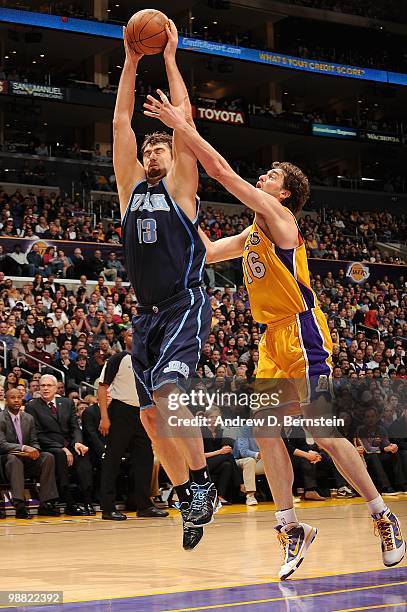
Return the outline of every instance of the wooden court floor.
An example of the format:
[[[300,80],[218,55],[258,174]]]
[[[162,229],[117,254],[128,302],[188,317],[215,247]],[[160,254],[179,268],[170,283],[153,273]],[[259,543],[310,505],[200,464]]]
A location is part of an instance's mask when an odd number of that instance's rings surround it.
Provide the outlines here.
[[[281,556],[273,529],[274,520],[273,503],[263,503],[256,507],[234,506],[223,508],[216,516],[215,522],[207,528],[204,538],[194,551],[186,552],[182,550],[180,518],[176,510],[171,510],[169,519],[140,519],[131,514],[125,523],[101,521],[100,516],[85,518],[36,518],[30,521],[16,521],[13,517],[0,522],[0,547],[2,563],[0,578],[0,591],[63,591],[65,606],[27,608],[27,610],[134,610],[138,612],[172,610],[321,610],[407,610],[407,574],[406,559],[396,568],[385,569],[381,562],[379,539],[375,537],[367,508],[360,499],[323,502],[303,502],[296,505],[300,519],[318,527],[319,533],[294,579],[280,584],[276,577]],[[388,504],[399,517],[405,534],[407,530],[407,496],[386,498]]]

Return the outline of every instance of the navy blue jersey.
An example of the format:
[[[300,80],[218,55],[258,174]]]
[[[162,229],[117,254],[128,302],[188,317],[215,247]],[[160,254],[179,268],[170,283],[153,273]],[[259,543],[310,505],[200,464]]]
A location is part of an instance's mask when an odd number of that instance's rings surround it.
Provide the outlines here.
[[[139,302],[147,305],[156,304],[186,289],[190,289],[201,285],[206,253],[204,245],[198,233],[198,219],[191,221],[183,211],[170,196],[164,178],[153,186],[149,186],[146,180],[142,180],[135,186],[122,223],[122,235],[127,273]]]

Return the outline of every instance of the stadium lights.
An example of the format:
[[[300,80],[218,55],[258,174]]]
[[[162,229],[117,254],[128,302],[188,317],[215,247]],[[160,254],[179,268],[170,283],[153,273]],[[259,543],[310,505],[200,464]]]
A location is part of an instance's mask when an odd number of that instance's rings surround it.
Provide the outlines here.
[[[213,25],[217,25],[219,23],[217,21],[213,21]]]
[[[377,180],[373,178],[363,177],[361,177],[361,180],[364,181],[369,181],[374,182]]]
[[[32,63],[35,64],[37,63],[36,60],[33,60]]]
[[[6,55],[5,54],[4,59],[9,59],[9,57],[10,56]]]
[[[45,54],[40,54],[40,57],[43,58],[45,57]]]
[[[14,50],[13,49],[12,54],[16,54],[17,52],[18,51]]]

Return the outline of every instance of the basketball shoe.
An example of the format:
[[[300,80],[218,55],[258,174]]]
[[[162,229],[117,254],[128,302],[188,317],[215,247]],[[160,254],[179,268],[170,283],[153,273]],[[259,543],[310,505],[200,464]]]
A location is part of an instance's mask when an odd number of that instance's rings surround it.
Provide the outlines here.
[[[203,527],[193,527],[193,528],[186,526],[186,520],[188,515],[190,511],[190,504],[187,502],[180,503],[176,503],[175,506],[181,513],[183,525],[183,548],[186,550],[191,550],[196,547],[202,538],[204,532]]]
[[[185,522],[186,526],[191,528],[202,527],[212,522],[214,513],[221,507],[220,502],[218,502],[218,495],[214,483],[207,483],[204,485],[199,485],[195,483],[191,483],[190,489],[193,495],[190,505],[190,509]]]
[[[317,529],[305,523],[301,523],[293,527],[278,525],[275,528],[278,533],[278,539],[284,554],[284,562],[279,571],[279,578],[284,581],[297,570],[303,560],[307,550],[317,535]]]
[[[400,525],[396,516],[388,509],[379,514],[373,515],[375,535],[380,536],[383,562],[385,566],[390,567],[398,564],[404,557],[407,547],[406,543],[403,538]]]

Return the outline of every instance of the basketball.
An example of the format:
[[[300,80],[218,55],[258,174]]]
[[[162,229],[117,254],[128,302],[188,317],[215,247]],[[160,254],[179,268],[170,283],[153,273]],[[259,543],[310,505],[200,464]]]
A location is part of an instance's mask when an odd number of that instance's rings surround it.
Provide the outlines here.
[[[169,22],[167,16],[160,11],[152,9],[145,9],[134,14],[129,21],[126,28],[126,38],[129,45],[136,53],[142,53],[148,55],[158,54],[164,50],[167,42],[167,34],[165,28],[165,24]]]

